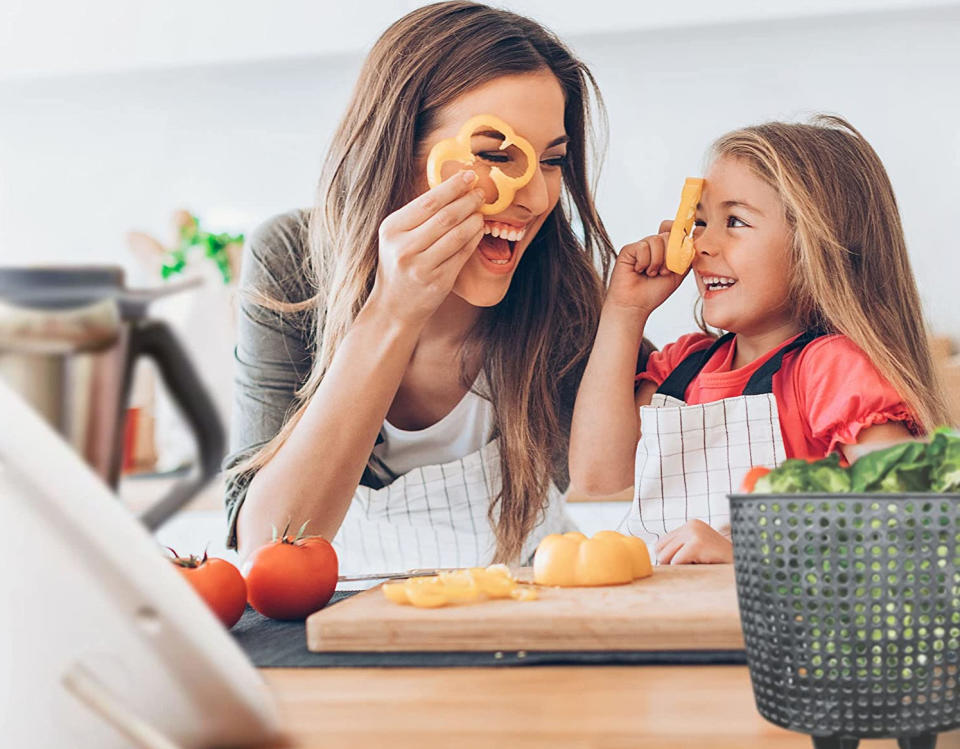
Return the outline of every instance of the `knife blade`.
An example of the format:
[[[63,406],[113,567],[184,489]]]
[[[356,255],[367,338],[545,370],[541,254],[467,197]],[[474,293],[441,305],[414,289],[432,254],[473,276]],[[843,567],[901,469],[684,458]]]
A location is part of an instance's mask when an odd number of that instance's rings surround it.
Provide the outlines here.
[[[370,573],[357,575],[344,575],[338,577],[338,582],[346,582],[372,580],[387,579],[402,579],[414,577],[429,576],[435,576],[441,572],[452,571],[456,568],[446,568],[442,569],[415,569],[399,572]]]

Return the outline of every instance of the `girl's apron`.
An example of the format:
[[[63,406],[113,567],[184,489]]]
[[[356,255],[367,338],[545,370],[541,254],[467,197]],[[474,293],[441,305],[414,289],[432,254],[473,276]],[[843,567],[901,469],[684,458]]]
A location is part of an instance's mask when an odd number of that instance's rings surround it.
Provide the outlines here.
[[[713,343],[708,349],[690,354],[670,374],[652,397],[651,404],[640,408],[641,437],[636,450],[634,500],[626,521],[628,532],[646,540],[652,554],[657,540],[695,517],[718,529],[729,525],[730,513],[727,495],[739,487],[746,472],[754,466],[776,467],[786,459],[776,400],[772,392],[772,377],[780,370],[785,353],[798,350],[825,333],[811,330],[780,349],[752,375],[740,396],[696,405],[687,405],[683,400],[687,388],[719,347],[732,340],[734,333],[728,333]]]
[[[495,439],[479,450],[463,458],[443,464],[415,468],[382,488],[358,487],[341,527],[332,543],[338,555],[341,575],[349,575],[421,569],[485,566],[492,562],[496,546],[494,530],[488,515],[493,499],[499,494],[501,483],[499,440]],[[540,540],[548,534],[576,530],[564,510],[565,503],[559,490],[551,482],[548,494],[548,504],[541,520],[525,541],[520,561],[527,564]]]

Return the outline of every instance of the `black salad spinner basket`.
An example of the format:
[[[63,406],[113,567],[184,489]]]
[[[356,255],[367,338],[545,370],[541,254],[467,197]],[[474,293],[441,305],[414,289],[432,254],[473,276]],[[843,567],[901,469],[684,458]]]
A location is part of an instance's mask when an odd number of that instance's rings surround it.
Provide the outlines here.
[[[960,494],[768,494],[730,495],[736,583],[747,658],[758,710],[764,718],[785,728],[811,735],[816,749],[854,749],[862,738],[897,737],[900,747],[915,749],[934,747],[939,733],[960,727]]]

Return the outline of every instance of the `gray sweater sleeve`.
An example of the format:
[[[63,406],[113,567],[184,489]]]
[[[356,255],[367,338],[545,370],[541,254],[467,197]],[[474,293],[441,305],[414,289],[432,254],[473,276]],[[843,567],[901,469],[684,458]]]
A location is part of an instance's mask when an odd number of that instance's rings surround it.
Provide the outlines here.
[[[311,299],[314,291],[305,271],[304,261],[307,256],[307,211],[296,211],[271,218],[255,230],[245,244],[241,274],[234,370],[234,395],[228,454],[222,467],[227,472],[225,503],[228,519],[227,546],[236,548],[236,519],[254,472],[231,472],[277,434],[295,402],[296,391],[308,377],[313,361],[315,334],[313,309],[294,313],[281,313],[259,305],[244,292],[255,290],[273,300],[293,303]]]

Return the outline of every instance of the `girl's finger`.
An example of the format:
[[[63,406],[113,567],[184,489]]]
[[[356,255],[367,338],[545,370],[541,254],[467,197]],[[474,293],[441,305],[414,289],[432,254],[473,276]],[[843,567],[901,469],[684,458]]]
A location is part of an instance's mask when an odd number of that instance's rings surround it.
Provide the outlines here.
[[[650,249],[650,260],[645,272],[649,276],[654,276],[658,275],[665,261],[667,241],[662,233],[651,237],[647,240],[647,244]]]
[[[467,170],[456,173],[435,187],[426,192],[388,216],[384,223],[389,229],[396,231],[407,231],[418,227],[432,217],[447,205],[469,192],[477,182],[477,174],[471,170]]]
[[[478,236],[482,237],[483,231],[483,216],[478,213],[473,213],[443,234],[432,244],[422,252],[422,259],[426,266],[432,268],[437,268],[466,247]],[[477,248],[474,244],[472,249]]]
[[[641,264],[645,265],[648,254],[644,246],[644,239],[640,241],[628,244],[621,248],[617,258],[617,262],[627,265],[637,272],[642,272],[640,269]]]
[[[659,538],[655,546],[655,551],[659,554],[664,549],[675,541],[679,533],[682,529],[682,527],[673,530],[665,534]]]
[[[657,555],[658,564],[662,565],[671,564],[675,555],[684,545],[684,539],[679,536],[674,536],[669,543],[665,544],[662,549],[658,550]]]
[[[422,251],[431,246],[447,233],[462,223],[473,214],[477,214],[483,201],[483,197],[479,190],[472,190],[450,202],[422,224],[409,231],[403,243],[414,252]]]
[[[666,233],[668,236],[674,222],[673,220],[663,220],[660,225],[658,231],[659,235],[660,234]]]
[[[673,565],[690,564],[697,563],[696,546],[693,542],[682,545],[671,558],[669,564]]]

